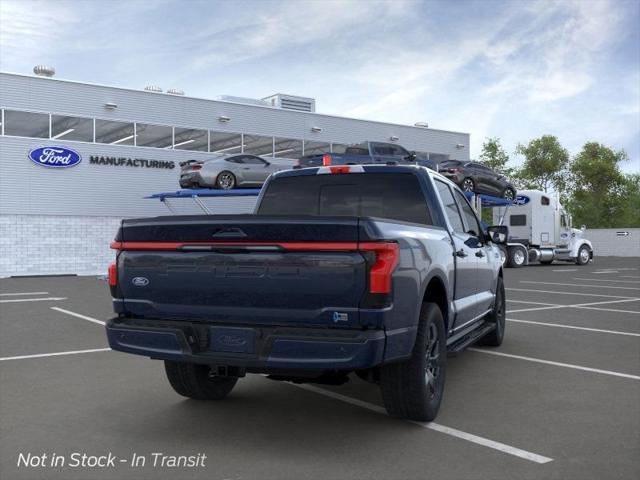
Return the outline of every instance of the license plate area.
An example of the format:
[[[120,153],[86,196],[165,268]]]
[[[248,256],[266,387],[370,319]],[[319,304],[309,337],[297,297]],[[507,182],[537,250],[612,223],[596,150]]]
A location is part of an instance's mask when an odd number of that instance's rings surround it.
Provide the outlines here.
[[[210,337],[209,346],[209,350],[213,352],[241,353],[248,354],[255,354],[255,330],[251,328],[229,327],[215,327],[210,327],[209,335]]]

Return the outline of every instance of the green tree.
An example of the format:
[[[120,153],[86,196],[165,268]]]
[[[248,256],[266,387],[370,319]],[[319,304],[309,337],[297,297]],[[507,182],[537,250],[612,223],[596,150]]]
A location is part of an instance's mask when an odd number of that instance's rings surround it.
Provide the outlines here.
[[[482,147],[482,152],[479,157],[482,164],[505,176],[511,176],[514,169],[507,166],[510,159],[509,156],[501,145],[499,138],[495,137],[487,137]]]
[[[573,216],[576,225],[585,224],[592,228],[603,228],[627,226],[638,223],[637,214],[638,189],[640,184],[637,175],[626,176],[620,171],[619,163],[627,159],[627,154],[622,150],[616,152],[606,146],[596,142],[587,142],[573,160],[570,167],[570,181],[568,207]]]
[[[521,185],[527,188],[533,188],[542,190],[547,193],[551,187],[557,192],[565,191],[566,185],[566,178],[569,161],[569,152],[563,148],[556,137],[552,135],[545,135],[532,140],[527,145],[517,144],[516,153],[524,156],[525,160],[522,167],[518,172],[517,176]]]

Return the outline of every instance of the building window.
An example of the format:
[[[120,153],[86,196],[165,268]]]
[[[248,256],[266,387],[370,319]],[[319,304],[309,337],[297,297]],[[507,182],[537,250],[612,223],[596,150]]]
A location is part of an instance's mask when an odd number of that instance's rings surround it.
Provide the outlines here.
[[[181,128],[176,127],[174,132],[175,136],[174,141],[174,149],[187,150],[204,151],[204,152],[208,151],[208,132],[204,130]]]
[[[93,119],[58,115],[52,115],[51,120],[51,138],[56,139],[89,142],[93,142]]]
[[[50,118],[48,114],[8,110],[4,110],[4,134],[10,136],[17,136],[39,138],[49,138],[49,126]]]
[[[324,142],[308,141],[304,141],[304,156],[313,155],[321,155],[325,153],[329,153],[331,149],[331,144]]]
[[[136,123],[136,146],[152,147],[157,148],[171,148],[173,144],[173,131],[172,127],[166,126],[147,124]]]
[[[334,143],[332,144],[331,145],[331,153],[342,154],[344,154],[349,145],[344,144],[340,144]]]
[[[236,133],[220,132],[210,131],[210,152],[220,154],[235,154],[242,153],[243,142],[241,134]]]
[[[95,141],[98,143],[125,145],[134,145],[134,140],[135,132],[133,123],[96,119],[95,124]]]
[[[262,156],[273,156],[273,137],[260,136],[256,135],[251,135],[243,134],[244,142],[244,153]]]
[[[274,140],[274,148],[275,148],[273,156],[283,158],[290,158],[297,159],[302,157],[303,149],[303,144],[302,140],[283,138],[276,137]]]

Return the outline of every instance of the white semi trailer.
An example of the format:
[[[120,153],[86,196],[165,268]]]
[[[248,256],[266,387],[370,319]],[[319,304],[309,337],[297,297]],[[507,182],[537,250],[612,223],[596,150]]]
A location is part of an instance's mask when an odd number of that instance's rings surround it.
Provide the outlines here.
[[[593,259],[593,248],[591,242],[584,237],[585,231],[585,225],[580,229],[572,228],[572,222],[571,217],[555,198],[541,191],[533,190],[519,191],[513,205],[493,208],[493,218],[494,224],[503,224],[509,227],[509,241],[506,247],[505,256],[505,264],[510,267],[521,267],[533,262],[539,262],[543,264],[549,264],[554,261],[573,262],[579,265],[585,265]]]

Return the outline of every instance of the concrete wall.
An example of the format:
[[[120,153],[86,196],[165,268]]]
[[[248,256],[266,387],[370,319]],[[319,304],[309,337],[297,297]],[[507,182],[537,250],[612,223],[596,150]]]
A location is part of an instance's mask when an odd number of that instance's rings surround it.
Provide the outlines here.
[[[615,229],[587,229],[585,237],[592,242],[594,250],[594,257],[603,256],[634,257],[640,257],[640,228],[619,228]],[[626,231],[629,235],[618,235]]]

